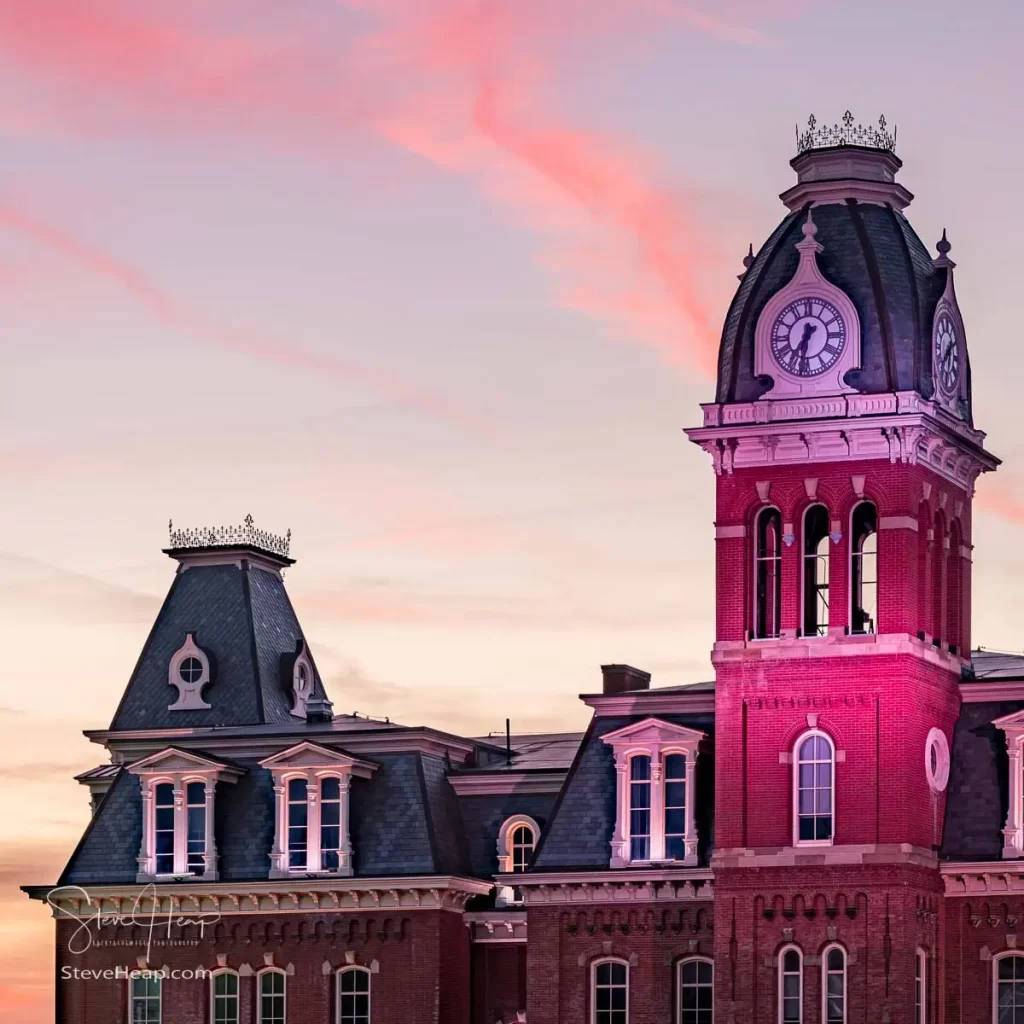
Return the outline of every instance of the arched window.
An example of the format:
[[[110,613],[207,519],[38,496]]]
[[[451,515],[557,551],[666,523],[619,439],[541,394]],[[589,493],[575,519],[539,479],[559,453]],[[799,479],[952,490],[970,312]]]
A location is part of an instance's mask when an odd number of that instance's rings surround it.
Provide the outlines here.
[[[337,1024],[370,1024],[370,972],[360,967],[345,967],[337,973]]]
[[[686,805],[686,796],[687,757],[685,753],[670,753],[664,757],[664,825],[665,855],[667,859],[681,861],[686,858],[687,814]]]
[[[320,780],[320,831],[321,853],[321,871],[337,871],[339,865],[341,807],[341,791],[340,780],[336,777],[325,777]]]
[[[802,954],[797,946],[788,946],[781,951],[778,960],[778,1024],[803,1024],[803,997]]]
[[[780,511],[774,508],[765,508],[759,512],[756,523],[755,550],[755,593],[756,597],[754,638],[771,638],[780,636],[781,622],[781,569],[782,527]]]
[[[506,819],[499,830],[497,841],[497,853],[498,873],[504,874],[525,872],[532,857],[540,832],[539,824],[528,815],[518,814]],[[522,903],[522,893],[518,888],[510,886],[500,886],[495,897],[498,906]]]
[[[823,1024],[847,1024],[847,980],[846,976],[847,960],[845,952],[841,946],[833,945],[826,948],[822,958],[822,989],[823,1003],[822,1018]]]
[[[927,1024],[927,960],[925,950],[917,949],[915,957],[915,1017],[914,1024]]]
[[[1016,1024],[1024,1019],[1024,955],[1017,953],[1001,955],[993,961],[993,984],[994,988],[993,1003],[993,1024]]]
[[[678,1024],[713,1024],[713,963],[709,958],[695,957],[681,961],[678,966]]]
[[[623,960],[606,959],[595,962],[592,966],[592,1024],[628,1024],[629,1002],[628,983],[629,965]]]
[[[133,1024],[161,1024],[162,1016],[162,988],[161,979],[156,972],[145,972],[138,977],[132,979],[130,983],[130,1019]]]
[[[934,644],[938,645],[942,639],[947,639],[945,615],[946,601],[946,575],[947,555],[945,521],[941,512],[937,512],[934,518],[932,548],[932,615],[931,630]]]
[[[949,529],[949,548],[947,560],[947,600],[946,605],[947,639],[951,653],[960,654],[964,645],[962,633],[963,614],[962,571],[962,535],[959,522],[954,520]]]
[[[629,760],[630,772],[630,861],[644,861],[650,859],[651,817],[651,757],[644,755],[635,755]]]
[[[214,973],[211,979],[211,1024],[239,1024],[239,975],[233,971],[219,971]]]
[[[870,502],[864,501],[856,505],[852,513],[851,544],[851,632],[857,634],[874,634],[877,630],[877,518],[876,507]]]
[[[308,783],[306,778],[292,778],[287,784],[288,805],[287,812],[287,823],[288,867],[292,870],[307,870],[308,805],[307,801]]]
[[[822,732],[814,730],[801,736],[795,745],[794,772],[794,845],[831,844],[834,832],[834,749],[831,739]]]
[[[803,632],[804,636],[827,635],[829,623],[829,553],[830,535],[828,511],[824,505],[814,504],[807,509],[804,516],[803,553]]]
[[[269,969],[261,972],[258,976],[258,996],[257,1019],[258,1024],[285,1024],[286,1018],[286,977],[285,972],[277,969]]]
[[[918,513],[918,527],[917,585],[918,589],[917,624],[919,639],[923,640],[925,632],[930,631],[930,608],[928,599],[930,590],[930,550],[928,525],[930,520],[930,512],[927,502],[920,502]]]

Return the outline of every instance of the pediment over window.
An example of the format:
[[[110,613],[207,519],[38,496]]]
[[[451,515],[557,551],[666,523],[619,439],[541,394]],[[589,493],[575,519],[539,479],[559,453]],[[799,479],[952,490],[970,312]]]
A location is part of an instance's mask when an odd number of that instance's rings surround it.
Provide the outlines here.
[[[170,747],[130,764],[127,771],[137,775],[179,775],[183,774],[207,776],[211,775],[221,779],[233,781],[244,773],[244,769],[201,755],[174,747]]]
[[[1018,711],[994,720],[991,722],[995,727],[1009,734],[1016,732],[1024,732],[1024,708]]]
[[[655,744],[662,746],[676,745],[684,747],[694,747],[707,736],[704,732],[656,718],[651,717],[606,734],[602,738],[603,742],[617,748],[633,745],[648,746]]]
[[[304,769],[319,771],[331,769],[368,779],[377,768],[377,764],[357,758],[343,751],[326,747],[309,741],[305,741],[279,752],[259,762],[262,767],[276,773],[290,769]]]

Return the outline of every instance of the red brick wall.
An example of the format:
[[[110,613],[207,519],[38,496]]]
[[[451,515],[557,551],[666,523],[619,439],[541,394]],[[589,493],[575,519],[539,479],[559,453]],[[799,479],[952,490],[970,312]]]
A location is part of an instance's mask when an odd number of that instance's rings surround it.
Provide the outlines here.
[[[472,1024],[494,1024],[499,1020],[506,1022],[514,1020],[517,1011],[526,1009],[527,987],[526,969],[527,949],[525,944],[480,943],[472,946]]]
[[[227,966],[236,969],[247,963],[254,972],[264,966],[264,953],[273,954],[275,966],[293,965],[294,973],[287,977],[288,1020],[297,1024],[333,1024],[334,977],[322,971],[325,960],[334,968],[346,966],[346,953],[354,954],[354,963],[368,967],[376,960],[379,968],[371,977],[373,1024],[469,1024],[469,934],[459,913],[425,910],[400,913],[245,916],[225,918],[200,939],[192,929],[174,934],[179,944],[167,945],[157,930],[149,966],[174,969],[217,968],[217,953],[227,954]],[[115,1024],[126,1020],[127,982],[122,980],[61,980],[62,968],[100,970],[136,966],[136,957],[145,954],[146,938],[143,928],[102,928],[101,942],[78,956],[67,949],[75,926],[67,920],[57,923],[58,1024]],[[163,987],[165,1024],[209,1024],[209,980],[166,980]],[[240,978],[241,1022],[255,1024],[254,978]]]
[[[530,1024],[582,1024],[591,1020],[590,990],[591,964],[606,955],[635,960],[629,971],[630,1024],[662,1024],[674,1020],[675,963],[689,955],[712,956],[712,905],[688,903],[671,905],[641,904],[626,906],[602,905],[579,910],[531,907],[529,913],[528,975],[527,1014]]]
[[[904,865],[875,865],[852,869],[820,868],[720,872],[716,878],[715,906],[716,1020],[726,1024],[775,1024],[778,993],[778,952],[790,941],[803,952],[804,1021],[821,1021],[822,979],[821,955],[828,944],[838,942],[847,952],[848,1024],[876,1024],[887,1019],[894,1024],[913,1024],[915,957],[918,947],[929,953],[929,1022],[939,1020],[934,1013],[940,1002],[940,981],[933,968],[940,939],[938,920],[942,893],[936,872]],[[968,1019],[981,1024],[984,1017]]]

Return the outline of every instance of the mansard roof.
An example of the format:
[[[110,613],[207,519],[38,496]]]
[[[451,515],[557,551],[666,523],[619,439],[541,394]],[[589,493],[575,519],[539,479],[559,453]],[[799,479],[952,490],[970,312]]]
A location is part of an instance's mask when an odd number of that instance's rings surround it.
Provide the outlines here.
[[[934,265],[930,253],[902,212],[888,205],[851,199],[817,204],[812,210],[818,241],[824,248],[818,257],[818,266],[824,278],[847,294],[857,309],[861,330],[861,370],[853,372],[851,382],[861,393],[888,393],[914,390],[929,399],[934,393],[931,352],[932,322],[936,306],[945,289],[950,267]],[[754,337],[757,320],[768,301],[794,277],[799,259],[797,248],[807,216],[806,205],[788,214],[766,241],[743,276],[726,318],[720,345],[716,401],[720,403],[755,401],[768,387],[754,372]],[[969,378],[967,420],[971,423]]]
[[[242,555],[211,564],[181,563],[111,723],[111,730],[127,730],[293,724],[289,669],[304,637],[279,571],[264,560],[253,560]],[[169,711],[178,694],[168,681],[169,663],[190,633],[210,662],[212,679],[202,694],[210,708]],[[313,664],[314,698],[326,698],[323,683]]]

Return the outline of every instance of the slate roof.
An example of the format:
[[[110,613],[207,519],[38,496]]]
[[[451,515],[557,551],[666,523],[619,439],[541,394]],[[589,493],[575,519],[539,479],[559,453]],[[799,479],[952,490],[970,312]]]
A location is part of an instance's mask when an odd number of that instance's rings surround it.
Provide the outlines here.
[[[570,766],[584,734],[577,732],[570,733],[528,734],[510,736],[510,744],[514,753],[510,761],[503,757],[495,755],[489,763],[482,764],[474,771],[481,772],[524,771],[528,770],[547,771],[567,770]],[[476,738],[475,742],[504,747],[505,737],[492,734],[486,737]]]
[[[112,730],[231,726],[295,723],[283,669],[305,638],[278,573],[243,560],[241,566],[228,562],[210,565],[192,564],[177,573],[111,723]],[[206,710],[168,711],[178,692],[168,682],[168,663],[190,633],[210,659],[212,683],[204,689],[204,699],[213,706]],[[326,697],[320,677],[314,666],[314,697]]]
[[[864,394],[915,390],[928,399],[934,394],[930,345],[934,310],[944,290],[948,269],[933,267],[930,254],[902,212],[887,206],[850,200],[814,206],[813,216],[817,229],[816,240],[825,247],[817,262],[824,277],[851,297],[859,315],[861,330],[861,370],[852,372],[849,381]],[[757,400],[769,387],[754,376],[754,334],[758,317],[769,299],[794,276],[799,257],[796,248],[807,213],[806,208],[788,214],[760,249],[737,290],[724,325],[719,354],[717,403]],[[965,417],[971,422],[969,397]]]
[[[1012,679],[1024,679],[1024,654],[991,650],[980,648],[971,652],[972,667],[974,672],[974,678],[979,681],[987,680]]]

